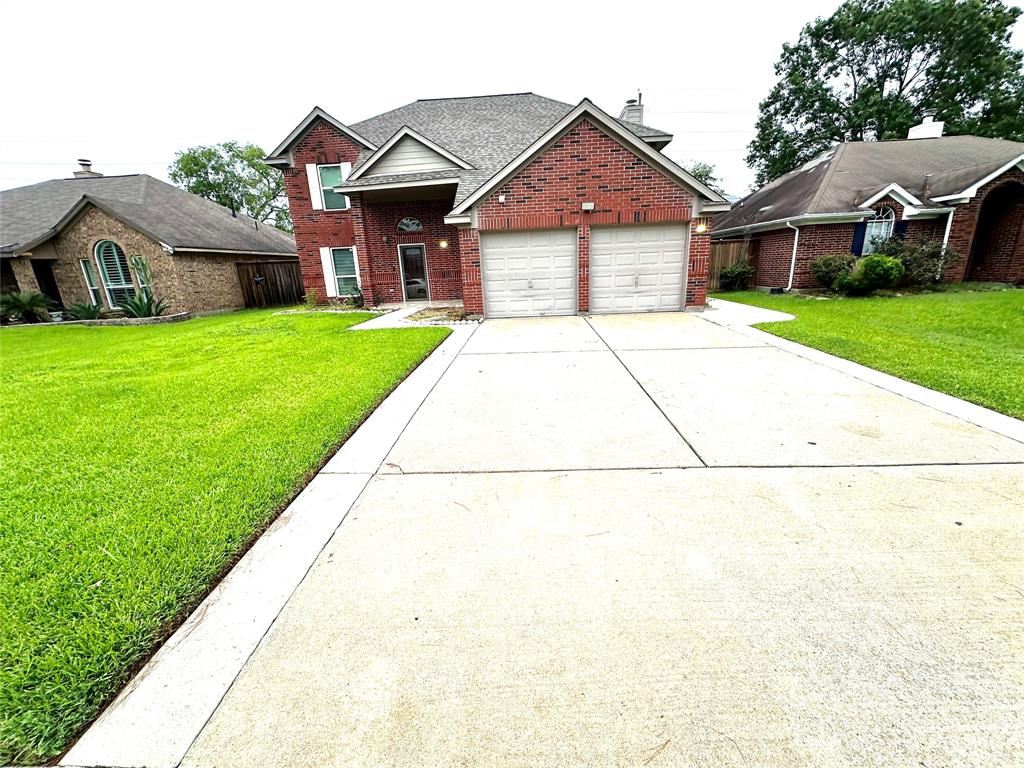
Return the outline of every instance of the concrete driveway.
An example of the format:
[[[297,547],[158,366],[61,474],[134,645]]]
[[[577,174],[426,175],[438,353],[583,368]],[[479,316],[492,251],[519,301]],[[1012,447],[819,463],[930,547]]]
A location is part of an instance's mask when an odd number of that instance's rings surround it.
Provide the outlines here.
[[[1024,444],[692,315],[665,315],[489,321],[478,329],[431,391],[187,753],[184,766],[664,766],[1009,765],[1024,761]]]

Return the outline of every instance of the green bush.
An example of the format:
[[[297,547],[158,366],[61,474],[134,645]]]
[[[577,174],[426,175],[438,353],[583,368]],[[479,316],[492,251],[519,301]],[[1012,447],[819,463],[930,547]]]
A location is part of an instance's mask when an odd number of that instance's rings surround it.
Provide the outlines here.
[[[814,260],[810,266],[810,271],[821,286],[834,290],[839,290],[838,285],[842,279],[847,278],[852,270],[855,258],[851,253],[833,253],[824,255]]]
[[[124,311],[126,316],[134,318],[147,318],[160,316],[167,308],[166,302],[161,299],[156,299],[148,289],[144,289],[135,296],[120,303],[119,308]]]
[[[6,292],[0,296],[0,314],[4,319],[16,318],[30,324],[50,320],[48,310],[53,306],[53,302],[42,293],[29,291]]]
[[[872,254],[857,261],[848,275],[837,278],[837,290],[852,296],[867,296],[877,290],[896,287],[905,272],[902,263],[896,258],[880,254]]]
[[[100,319],[103,314],[103,310],[100,305],[89,303],[76,303],[67,308],[67,312],[74,320],[83,320]]]
[[[749,282],[754,278],[755,270],[747,261],[742,261],[723,267],[719,275],[719,288],[724,291],[742,290],[748,287]]]
[[[909,286],[925,286],[932,285],[940,281],[947,264],[954,260],[958,254],[954,249],[943,247],[941,242],[922,238],[910,243],[898,238],[890,238],[876,245],[875,253],[898,259],[902,265],[904,270],[900,285]]]

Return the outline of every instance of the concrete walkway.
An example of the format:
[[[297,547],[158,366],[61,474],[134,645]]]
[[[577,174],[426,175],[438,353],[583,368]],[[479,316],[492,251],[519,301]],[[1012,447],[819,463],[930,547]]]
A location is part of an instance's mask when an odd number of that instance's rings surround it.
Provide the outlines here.
[[[99,722],[65,763],[75,765],[238,767],[244,766],[669,765],[1010,765],[1024,756],[1024,517],[1024,443],[1013,437],[1020,422],[993,414],[987,427],[891,390],[884,384],[780,347],[764,334],[687,314],[490,321],[450,339],[420,381],[384,404],[314,481],[356,477],[361,486],[329,540],[246,662],[200,724],[174,730],[183,689],[170,676],[151,720],[134,721],[150,744],[175,731],[160,749],[114,749],[114,741],[133,738],[113,717]]]

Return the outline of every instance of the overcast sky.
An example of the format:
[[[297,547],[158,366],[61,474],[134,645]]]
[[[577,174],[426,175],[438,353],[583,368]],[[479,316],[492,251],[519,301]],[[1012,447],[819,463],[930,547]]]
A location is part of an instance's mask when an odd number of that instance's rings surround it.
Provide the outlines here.
[[[742,159],[753,134],[757,105],[774,83],[773,65],[784,42],[795,40],[803,23],[835,11],[839,0],[696,2],[517,2],[415,3],[250,2],[233,4],[218,1],[161,3],[55,2],[8,2],[0,13],[5,34],[0,72],[0,189],[71,175],[78,157],[88,157],[103,174],[147,173],[162,178],[177,149],[234,139],[271,149],[317,104],[346,124],[421,98],[529,91],[573,103],[587,96],[613,115],[640,89],[646,106],[645,123],[675,134],[666,152],[677,161],[700,160],[714,164],[729,193],[745,195],[754,177]],[[1018,23],[1014,43],[1024,46],[1024,25]]]

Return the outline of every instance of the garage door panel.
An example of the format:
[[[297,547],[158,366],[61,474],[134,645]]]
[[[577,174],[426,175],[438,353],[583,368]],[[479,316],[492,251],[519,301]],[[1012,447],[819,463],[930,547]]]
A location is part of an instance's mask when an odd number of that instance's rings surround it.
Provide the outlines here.
[[[590,308],[592,312],[633,312],[678,310],[682,308],[686,257],[688,244],[688,234],[685,224],[648,226],[624,226],[593,228],[591,232],[591,277]]]
[[[517,231],[481,234],[481,249],[485,312],[489,317],[571,314],[576,312],[576,229]]]

